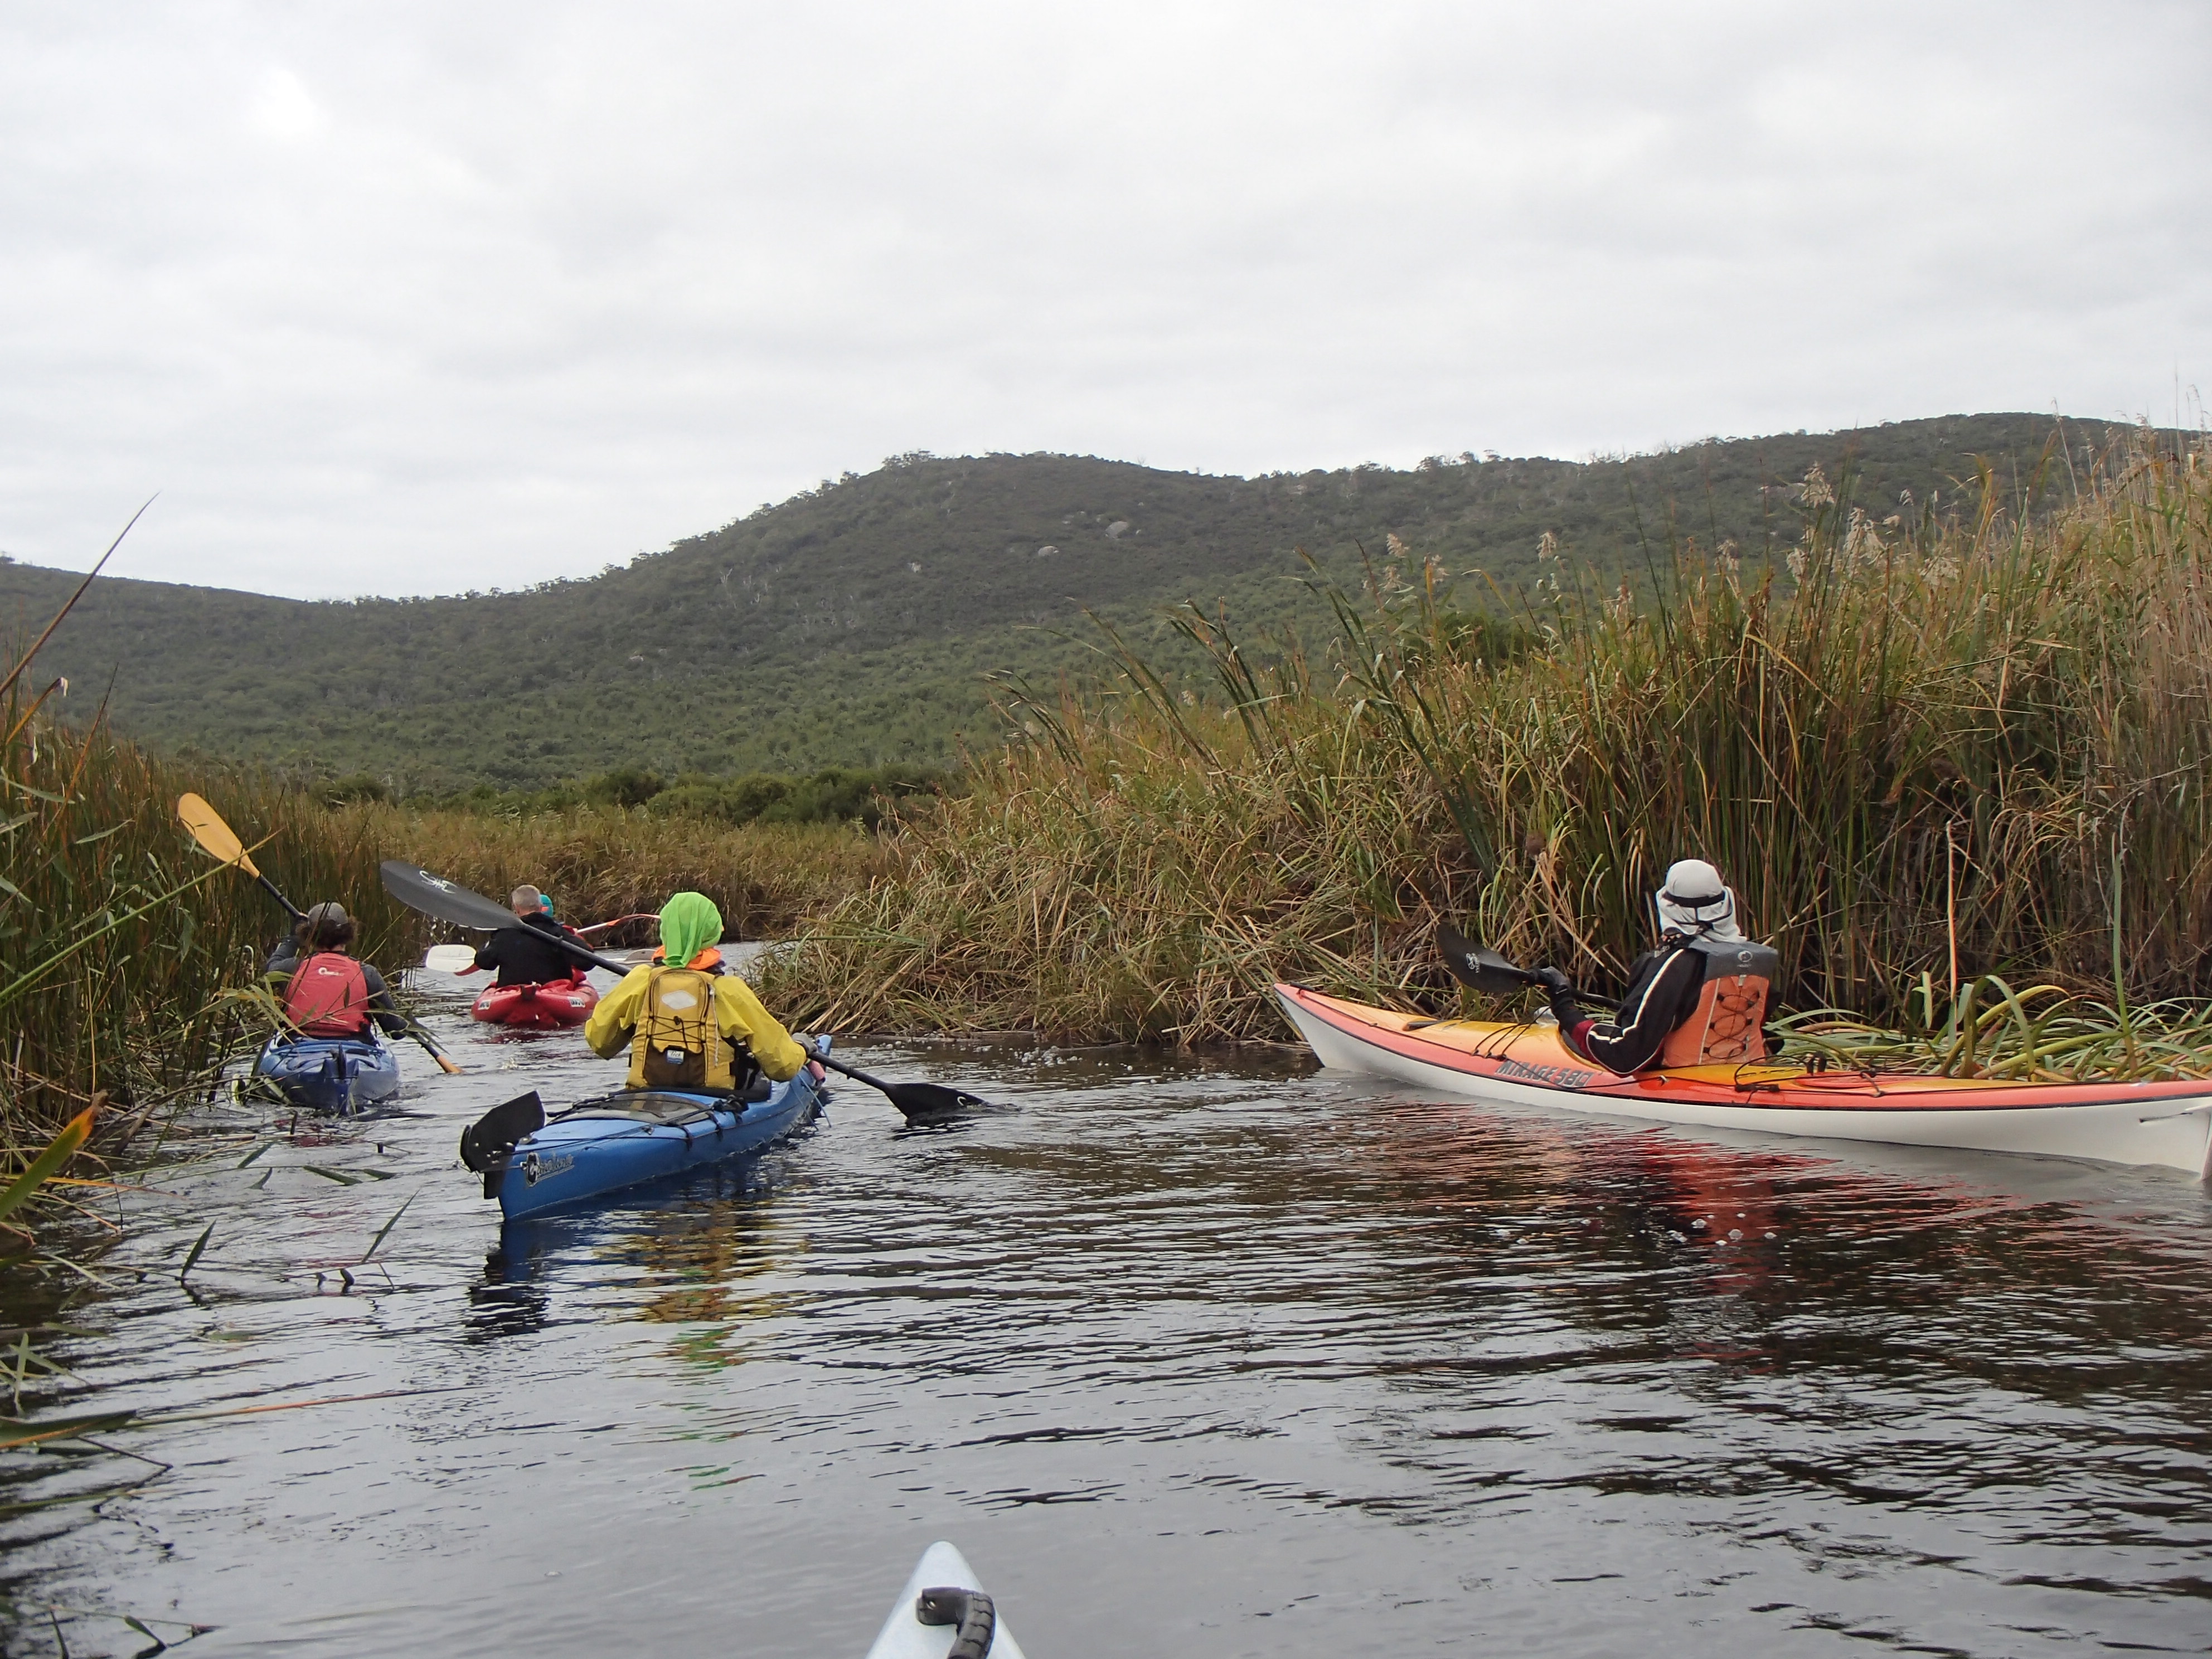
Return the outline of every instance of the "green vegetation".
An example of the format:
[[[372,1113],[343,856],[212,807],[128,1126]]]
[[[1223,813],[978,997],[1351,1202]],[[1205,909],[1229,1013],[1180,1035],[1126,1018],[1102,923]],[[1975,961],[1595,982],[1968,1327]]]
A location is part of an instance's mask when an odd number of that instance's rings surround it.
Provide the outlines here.
[[[410,935],[410,925],[376,882],[376,849],[311,799],[248,776],[216,777],[155,759],[95,722],[87,732],[48,725],[9,699],[0,717],[15,733],[0,761],[0,817],[9,853],[0,886],[0,1012],[9,1039],[0,1061],[0,1130],[15,1146],[46,1134],[99,1097],[118,1110],[110,1133],[205,1084],[243,1031],[237,1012],[221,994],[246,982],[287,921],[260,889],[198,854],[177,823],[175,803],[186,788],[206,792],[250,837],[269,838],[255,856],[301,902],[335,896],[362,921],[364,947],[371,955]]]
[[[86,1271],[41,1240],[38,1228],[74,1207],[54,1190],[71,1159],[93,1148],[111,1155],[145,1123],[214,1084],[218,1069],[245,1038],[259,1035],[235,991],[255,975],[264,944],[282,933],[285,920],[258,889],[194,850],[176,819],[176,799],[187,787],[210,788],[259,840],[261,859],[311,897],[337,896],[362,919],[370,948],[398,937],[402,918],[377,885],[370,851],[315,801],[253,777],[209,779],[155,759],[111,733],[99,714],[82,732],[57,725],[46,714],[62,688],[58,678],[27,678],[40,647],[35,641],[0,683],[0,840],[7,848],[0,896],[0,1261],[58,1269],[76,1282]],[[11,1373],[16,1404],[30,1374],[53,1370],[29,1347],[29,1321],[22,1329]]]
[[[957,781],[952,775],[935,768],[894,764],[870,769],[829,768],[806,777],[763,772],[722,779],[693,772],[666,780],[641,766],[623,767],[585,781],[529,791],[497,791],[486,785],[442,799],[411,798],[410,805],[511,816],[559,815],[583,806],[646,810],[657,816],[696,817],[730,825],[859,823],[872,830],[880,826],[887,810],[908,796],[942,793]],[[344,781],[321,792],[335,804],[388,799],[386,793]]]
[[[1987,970],[2129,1002],[2204,993],[2212,893],[2212,453],[2142,438],[2092,466],[2053,465],[2073,500],[2039,518],[1992,481],[1955,516],[1925,501],[1875,516],[1814,469],[1787,503],[1798,528],[1772,566],[1692,539],[1644,591],[1548,560],[1509,638],[1466,627],[1437,564],[1382,572],[1363,600],[1327,588],[1340,627],[1333,667],[1321,671],[1295,639],[1261,653],[1193,612],[1183,629],[1204,675],[1162,669],[1127,653],[1118,692],[1016,706],[1027,742],[972,773],[970,793],[917,813],[895,846],[895,871],[810,933],[764,989],[795,1018],[854,1030],[1029,1026],[1057,1037],[1202,1040],[1282,1035],[1267,988],[1279,976],[1406,1007],[1449,1000],[1431,935],[1443,914],[1524,962],[1555,961],[1581,980],[1616,984],[1648,935],[1647,896],[1672,859],[1695,852],[1717,861],[1783,956],[1786,1000],[1907,1026],[1923,974],[1943,992]]]
[[[1903,1029],[1889,1030],[1824,1010],[1783,1022],[1794,1053],[1821,1054],[1847,1067],[2027,1081],[2062,1082],[2095,1077],[2156,1080],[2212,1077],[2212,1003],[2198,998],[2167,998],[2146,1006],[2039,984],[2016,991],[1998,975],[1980,975],[1945,1000],[1930,971],[1904,998]]]
[[[1784,486],[1820,464],[1834,477],[1846,455],[1875,516],[1951,502],[1987,457],[2003,489],[2031,471],[2055,429],[2047,416],[1989,416],[1905,422],[1845,434],[1707,441],[1659,454],[1583,463],[1465,455],[1401,471],[1375,467],[1243,478],[1205,477],[1065,456],[900,457],[587,580],[451,599],[309,604],[156,583],[101,580],[50,648],[52,672],[112,690],[118,728],[172,752],[277,766],[352,799],[534,790],[629,766],[666,778],[817,774],[825,768],[958,767],[966,744],[995,745],[983,678],[1009,671],[1038,685],[1097,667],[1084,611],[1094,611],[1167,665],[1198,666],[1186,646],[1156,631],[1160,610],[1181,600],[1224,605],[1250,629],[1296,623],[1318,641],[1330,618],[1298,583],[1305,549],[1335,580],[1356,581],[1363,549],[1385,565],[1408,546],[1454,571],[1485,570],[1510,608],[1544,578],[1537,553],[1548,537],[1593,570],[1651,581],[1684,538],[1732,547],[1754,570],[1796,533]],[[0,626],[50,617],[74,580],[62,573],[0,563]],[[1499,596],[1479,581],[1467,590],[1480,609],[1500,610]],[[2063,437],[2077,462],[2093,434],[2069,426]]]

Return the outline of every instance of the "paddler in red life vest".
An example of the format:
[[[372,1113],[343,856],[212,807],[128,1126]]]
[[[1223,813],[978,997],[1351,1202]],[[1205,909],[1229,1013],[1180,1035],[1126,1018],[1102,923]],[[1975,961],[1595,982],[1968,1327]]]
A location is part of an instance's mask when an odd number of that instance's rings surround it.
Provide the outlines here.
[[[580,965],[553,940],[563,937],[581,944],[580,937],[553,919],[548,902],[537,886],[526,884],[512,890],[509,906],[518,920],[514,925],[498,928],[475,953],[474,964],[478,969],[497,969],[496,984],[501,987],[575,981],[584,977]]]
[[[1740,928],[1736,896],[1711,863],[1693,859],[1674,863],[1656,900],[1662,931],[1660,943],[1632,964],[1629,986],[1615,1019],[1600,1023],[1582,1012],[1563,972],[1551,966],[1536,970],[1548,989],[1563,1040],[1573,1051],[1617,1075],[1628,1075],[1648,1067],[1737,1064],[1764,1060],[1768,1054],[1763,1024],[1779,963],[1772,948],[1749,940]]]
[[[765,1009],[745,981],[723,967],[714,946],[721,938],[722,919],[718,908],[702,894],[686,891],[673,896],[659,914],[663,961],[635,968],[601,1000],[583,1029],[586,1044],[602,1059],[614,1058],[628,1047],[632,1059],[626,1087],[728,1093],[742,1086],[744,1054],[772,1080],[785,1081],[801,1071],[811,1055]]]
[[[281,951],[270,964],[271,975],[283,978],[283,994],[286,1018],[298,1032],[311,1037],[361,1037],[373,1022],[392,1035],[402,1034],[407,1028],[379,970],[349,954],[356,936],[356,923],[333,901],[312,906],[295,932],[295,956],[289,962]]]

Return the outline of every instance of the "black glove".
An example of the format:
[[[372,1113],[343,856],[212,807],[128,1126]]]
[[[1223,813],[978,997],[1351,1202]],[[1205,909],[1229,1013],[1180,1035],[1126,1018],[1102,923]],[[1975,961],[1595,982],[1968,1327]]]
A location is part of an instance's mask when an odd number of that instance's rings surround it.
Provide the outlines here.
[[[1571,984],[1562,970],[1548,965],[1535,970],[1535,978],[1547,991],[1553,1012],[1563,1028],[1571,1029],[1581,1016]]]

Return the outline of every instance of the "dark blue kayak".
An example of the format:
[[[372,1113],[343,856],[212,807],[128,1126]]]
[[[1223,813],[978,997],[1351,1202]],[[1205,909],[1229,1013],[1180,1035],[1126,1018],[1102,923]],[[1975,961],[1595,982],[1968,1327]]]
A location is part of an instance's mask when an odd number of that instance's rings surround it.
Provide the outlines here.
[[[483,1176],[485,1197],[496,1197],[507,1218],[514,1218],[659,1180],[763,1150],[805,1126],[817,1115],[825,1092],[823,1071],[811,1061],[794,1079],[764,1089],[757,1100],[685,1091],[627,1089],[578,1103],[545,1120],[533,1094],[496,1109],[463,1138],[463,1160]],[[508,1136],[534,1119],[538,1126],[508,1141]],[[502,1131],[501,1115],[518,1113]]]
[[[335,1114],[357,1113],[392,1098],[399,1091],[401,1080],[397,1055],[374,1038],[271,1038],[256,1060],[255,1076],[268,1082],[286,1102],[314,1111]]]

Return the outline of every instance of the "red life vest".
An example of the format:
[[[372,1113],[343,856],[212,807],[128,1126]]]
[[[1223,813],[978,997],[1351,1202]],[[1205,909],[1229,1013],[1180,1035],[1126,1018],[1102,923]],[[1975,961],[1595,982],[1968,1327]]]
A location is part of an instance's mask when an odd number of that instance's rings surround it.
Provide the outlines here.
[[[301,962],[293,975],[285,995],[285,1013],[291,1022],[307,1035],[319,1037],[360,1036],[369,1023],[369,993],[361,963],[340,951],[318,953]]]

